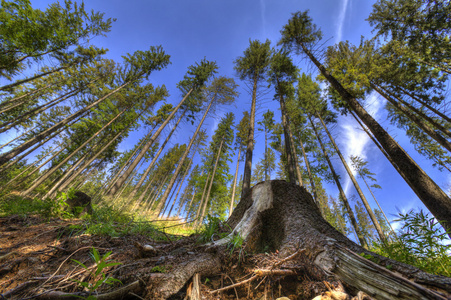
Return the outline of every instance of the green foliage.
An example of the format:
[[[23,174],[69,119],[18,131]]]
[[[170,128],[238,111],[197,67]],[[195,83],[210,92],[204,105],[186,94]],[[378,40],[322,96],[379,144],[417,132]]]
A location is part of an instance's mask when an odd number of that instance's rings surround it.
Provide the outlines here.
[[[114,278],[106,275],[105,270],[106,268],[122,264],[117,262],[112,262],[109,258],[113,251],[110,251],[101,256],[97,249],[93,247],[90,254],[93,261],[96,267],[94,270],[90,271],[89,275],[85,278],[91,278],[92,282],[87,281],[73,280],[81,286],[88,290],[90,294],[95,293],[96,290],[103,284],[113,285],[115,283],[123,284],[120,280]],[[73,261],[86,270],[91,269],[79,261],[72,259]],[[93,295],[89,295],[86,299],[90,300],[93,299],[97,299]]]
[[[249,41],[250,44],[248,48],[244,51],[243,56],[237,58],[234,62],[235,66],[234,68],[241,80],[249,80],[252,82],[262,80],[264,79],[265,74],[268,69],[270,64],[272,51],[270,46],[270,42],[268,39],[264,44],[257,40],[251,41]]]
[[[411,210],[405,214],[399,213],[399,219],[395,220],[403,223],[397,239],[387,243],[373,243],[373,247],[372,251],[376,253],[407,264],[412,265],[430,273],[451,276],[451,255],[450,257],[451,247],[447,234],[436,220],[427,213],[425,213],[421,210],[418,212]]]
[[[204,243],[213,242],[215,237],[220,239],[228,235],[228,232],[230,231],[230,227],[220,219],[218,217],[214,217],[208,214],[206,217],[206,222],[203,227],[199,235],[198,242],[200,243]],[[228,230],[224,230],[228,227],[229,230]]]
[[[166,266],[156,266],[152,268],[151,271],[151,272],[156,273],[166,273],[167,271],[167,270]]]

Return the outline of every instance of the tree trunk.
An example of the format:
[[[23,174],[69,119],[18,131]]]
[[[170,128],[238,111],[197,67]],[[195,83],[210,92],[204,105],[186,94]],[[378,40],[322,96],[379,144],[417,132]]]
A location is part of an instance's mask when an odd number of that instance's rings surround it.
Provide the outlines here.
[[[31,192],[56,171],[63,165],[69,161],[75,154],[83,148],[91,141],[110,125],[126,111],[126,109],[123,109],[123,110],[93,135],[75,150],[71,153],[65,158],[57,165],[53,167],[51,171],[46,174],[46,176],[41,176],[41,177],[35,184],[30,187],[24,192],[22,194],[23,196],[27,196]]]
[[[32,77],[17,81],[14,83],[2,86],[1,88],[0,86],[0,91],[7,90],[20,85],[40,78],[46,76],[60,71],[66,69],[72,65],[68,65],[68,66],[59,67],[59,68],[42,73],[38,75],[36,75]]]
[[[198,255],[191,255],[186,251],[177,258],[179,262],[170,272],[164,273],[154,281],[146,296],[149,299],[167,299],[176,294],[196,273],[209,277],[223,273],[221,256],[225,255],[225,245],[237,235],[243,237],[246,253],[275,252],[274,260],[283,261],[291,256],[290,268],[298,278],[310,278],[317,281],[338,280],[345,286],[348,292],[355,295],[361,290],[375,299],[385,300],[402,299],[437,299],[444,300],[451,294],[451,278],[428,274],[408,265],[397,262],[368,251],[346,238],[323,219],[313,199],[306,189],[295,184],[279,180],[260,182],[246,193],[227,222],[233,230],[227,237],[206,245],[207,250]],[[357,254],[359,253],[370,255],[377,264]]]
[[[296,148],[294,144],[294,141],[291,129],[292,128],[288,127],[288,131],[292,149],[293,153],[293,161],[295,165],[296,173],[298,181],[299,186],[303,186],[303,183],[302,176],[297,158],[297,153]]]
[[[290,126],[286,110],[285,103],[282,94],[280,94],[279,99],[282,118],[282,124],[284,132],[284,136],[285,150],[287,157],[287,163],[288,181],[291,182],[296,183],[296,177],[294,169],[295,164],[293,159],[293,155],[291,141],[289,132],[289,128]]]
[[[159,156],[165,147],[172,135],[174,133],[180,122],[183,118],[186,112],[186,110],[184,110],[169,134],[166,138],[164,142],[161,146],[158,151],[155,155],[147,168],[144,173],[141,177],[138,183],[137,183],[129,196],[130,198],[134,198],[136,195],[139,189],[142,185],[147,177],[150,171],[151,171]]]
[[[451,200],[441,189],[416,163],[404,150],[383,128],[337,80],[329,73],[303,44],[301,44],[302,49],[309,57],[332,86],[349,105],[350,107],[368,128],[386,152],[393,160],[399,168],[404,174],[413,190],[423,203],[451,236]]]
[[[196,150],[195,150],[192,156],[185,172],[182,178],[180,183],[179,188],[176,194],[171,207],[167,215],[167,218],[169,218],[175,204],[178,197],[180,191],[184,182],[185,178],[189,172],[192,163],[195,155],[196,154]]]
[[[94,160],[101,154],[117,139],[129,128],[127,127],[120,132],[114,137],[93,156],[82,166],[65,182],[60,185],[62,186],[57,187],[58,191],[62,191],[66,188],[69,183],[76,179],[79,174],[88,167],[89,167]]]
[[[210,174],[211,173],[207,173],[207,176],[205,184],[201,198],[199,202],[199,205],[197,209],[196,213],[194,217],[194,220],[196,220],[194,224],[194,227],[196,227],[199,219],[200,219],[200,215],[203,207],[204,200],[205,194],[206,196],[207,187],[209,186]],[[213,178],[210,179],[213,180]]]
[[[254,138],[255,116],[256,105],[257,89],[258,78],[259,77],[255,76],[254,81],[252,94],[252,98],[249,129],[247,144],[244,173],[243,177],[243,181],[241,197],[247,192],[250,188],[252,169],[252,163],[254,143]]]
[[[451,118],[448,116],[447,116],[431,106],[422,100],[417,97],[413,94],[401,87],[400,88],[402,91],[404,93],[414,100],[418,102],[436,114],[448,122],[451,123]]]
[[[312,188],[313,195],[316,202],[318,205],[318,198],[315,183],[310,169],[310,165],[304,148],[303,143],[300,137],[299,136],[299,141],[304,159],[308,174]]]
[[[31,131],[32,130],[34,129],[32,128],[31,128],[10,141],[0,146],[0,150],[1,149],[4,147],[5,147],[15,141]]]
[[[236,169],[233,182],[232,185],[232,192],[230,204],[229,211],[229,217],[230,217],[233,211],[234,205],[235,194],[237,181],[239,166],[240,161],[241,147],[239,147],[239,151],[237,160]]]
[[[213,170],[211,179],[208,190],[206,194],[205,199],[200,217],[196,222],[197,226],[202,222],[205,215],[206,209],[207,208],[210,195],[212,186],[213,184],[216,171],[220,156],[224,140],[225,139],[222,139],[219,147],[218,152]]]
[[[34,116],[47,109],[56,105],[77,94],[81,91],[88,85],[98,80],[93,80],[85,86],[71,91],[57,98],[35,108],[23,114],[19,117],[13,120],[0,124],[0,133],[4,132],[19,124],[24,122],[25,120]]]
[[[361,246],[366,247],[368,246],[358,225],[357,221],[342,187],[339,179],[331,162],[324,145],[318,132],[310,116],[308,118],[316,136],[328,165],[331,172],[340,194],[343,203],[349,216],[352,225],[355,231]]]
[[[216,94],[215,96],[213,96],[208,106],[205,111],[203,116],[196,129],[196,130],[193,135],[188,146],[186,147],[185,151],[180,159],[176,169],[169,183],[167,188],[164,193],[161,199],[160,205],[161,209],[160,210],[159,215],[161,214],[161,210],[163,208],[176,179],[180,172],[183,166],[183,164],[188,155],[195,140],[197,136],[212,105],[216,98]]]
[[[4,110],[0,110],[0,114],[5,112],[11,109],[12,108],[6,107],[8,108],[3,108],[9,104],[16,103],[20,100],[24,98],[32,95],[40,91],[57,84],[49,84],[45,86],[37,89],[35,89],[27,93],[9,100],[0,103],[0,108]],[[19,105],[24,103],[24,101],[20,101]]]
[[[406,107],[400,104],[387,94],[378,87],[371,83],[371,87],[391,103],[394,107],[400,111],[420,128],[424,132],[432,138],[444,148],[451,152],[451,142],[450,142],[431,128],[418,117],[414,114],[409,111]],[[451,135],[447,129],[444,133]]]
[[[164,122],[160,126],[157,131],[156,131],[145,145],[141,151],[131,164],[125,171],[118,179],[111,189],[107,194],[107,196],[111,196],[115,194],[119,188],[123,185],[126,180],[130,175],[134,169],[142,159],[146,153],[153,144],[163,130],[188,97],[194,89],[190,89],[184,97],[174,109]]]
[[[326,125],[319,114],[317,112],[316,115],[321,122],[328,136],[334,147],[334,148],[343,164],[348,174],[364,205],[371,219],[373,224],[375,227],[380,239],[385,242],[386,238],[374,213],[369,204],[352,172],[342,154],[334,140]]]
[[[4,164],[14,157],[32,146],[48,136],[52,133],[56,131],[69,123],[74,120],[80,117],[90,109],[109,97],[122,89],[132,83],[132,81],[128,81],[130,82],[125,83],[119,87],[82,109],[74,113],[68,117],[49,128],[19,146],[8,152],[1,155],[0,158],[0,166]]]

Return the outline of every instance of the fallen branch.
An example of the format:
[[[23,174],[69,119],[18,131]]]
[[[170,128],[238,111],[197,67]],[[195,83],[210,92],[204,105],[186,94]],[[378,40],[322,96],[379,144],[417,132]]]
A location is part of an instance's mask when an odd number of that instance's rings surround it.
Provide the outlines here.
[[[271,268],[271,270],[272,270],[279,266],[287,261],[295,259],[298,255],[306,251],[304,250],[306,249],[300,249],[293,254],[275,263]]]

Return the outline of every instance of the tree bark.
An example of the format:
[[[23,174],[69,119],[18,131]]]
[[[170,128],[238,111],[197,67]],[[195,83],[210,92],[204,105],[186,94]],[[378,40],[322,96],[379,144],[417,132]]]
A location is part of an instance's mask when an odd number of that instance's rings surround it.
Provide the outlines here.
[[[294,141],[291,129],[292,128],[288,127],[288,131],[290,139],[292,149],[293,153],[293,161],[295,165],[296,173],[298,181],[299,186],[303,186],[303,183],[302,176],[297,158],[297,153],[295,145],[294,146]]]
[[[249,129],[248,135],[246,155],[245,162],[245,166],[243,176],[243,181],[241,197],[245,194],[250,187],[252,170],[252,163],[254,143],[254,138],[255,116],[256,104],[257,90],[258,76],[255,76],[253,85],[252,98]]]
[[[158,129],[152,136],[147,143],[146,143],[141,151],[131,164],[125,171],[118,179],[110,190],[107,194],[107,196],[111,196],[115,194],[119,188],[123,185],[126,180],[142,159],[166,126],[188,97],[194,89],[190,89],[179,103],[173,110],[166,120],[162,123]]]
[[[230,204],[229,211],[229,218],[233,212],[235,195],[237,180],[239,168],[241,149],[241,147],[239,147],[238,157],[237,160],[236,169],[233,182],[232,185],[232,192]]]
[[[24,196],[29,195],[30,191],[31,192],[56,171],[63,165],[69,161],[75,154],[83,148],[91,141],[110,125],[126,111],[126,109],[123,109],[123,110],[93,135],[75,150],[71,153],[65,158],[57,165],[53,167],[51,171],[46,174],[45,176],[41,176],[41,177],[35,184],[30,187],[24,192],[21,194]]]
[[[193,163],[194,156],[196,153],[196,151],[194,151],[193,156],[192,156],[185,172],[181,180],[179,187],[175,196],[173,200],[172,205],[167,215],[167,218],[169,218],[171,213],[173,209],[177,199],[180,191],[183,185],[185,179],[187,175],[188,174],[191,167],[192,161]]]
[[[348,174],[364,205],[367,211],[378,234],[381,241],[386,241],[386,238],[378,221],[374,213],[362,191],[359,185],[341,152],[323,120],[317,111],[316,115],[321,122],[329,138],[333,145],[335,150],[343,164]]]
[[[209,185],[208,190],[206,194],[205,199],[200,217],[196,222],[197,226],[202,222],[205,215],[206,210],[210,196],[211,190],[213,184],[216,171],[220,156],[224,140],[224,137],[221,141],[213,170],[211,180]]]
[[[82,109],[79,110],[68,117],[49,128],[19,146],[8,152],[1,155],[0,158],[0,166],[4,164],[14,157],[32,146],[48,136],[52,133],[56,131],[69,123],[74,120],[80,117],[90,109],[109,97],[122,89],[132,83],[132,81],[128,81],[130,82],[125,83],[119,87]]]
[[[32,130],[34,129],[32,128],[31,128],[10,141],[0,146],[0,150],[1,149],[5,147],[15,141],[31,131]]]
[[[348,104],[351,108],[368,128],[386,152],[393,160],[399,168],[404,174],[413,190],[424,204],[434,216],[449,233],[451,238],[451,200],[441,189],[416,163],[404,150],[383,128],[360,104],[326,69],[302,43],[303,50],[333,87]]]
[[[282,124],[284,132],[284,138],[285,150],[287,157],[287,163],[288,181],[291,182],[296,183],[296,177],[294,169],[294,165],[295,165],[293,158],[293,154],[289,130],[290,125],[286,110],[285,103],[285,102],[281,93],[279,97],[280,106],[282,118]]]
[[[304,159],[308,174],[312,188],[312,190],[316,203],[318,203],[318,198],[315,183],[310,169],[310,165],[304,148],[303,143],[300,137],[299,136],[299,141]]]
[[[359,227],[355,216],[353,212],[339,180],[338,176],[335,171],[335,170],[319,134],[310,116],[308,118],[316,136],[328,165],[338,189],[343,203],[349,216],[352,225],[355,231],[361,246],[366,247],[368,246]]]
[[[407,108],[397,102],[386,93],[378,87],[371,83],[371,87],[391,103],[394,107],[400,111],[408,118],[418,126],[424,132],[432,138],[444,148],[451,152],[451,142],[450,142],[442,136],[436,132],[426,124],[418,117],[414,114],[410,112]],[[446,129],[444,133],[448,134],[450,133]]]
[[[138,183],[137,183],[132,191],[129,196],[130,198],[134,198],[136,195],[139,189],[142,185],[155,164],[159,156],[163,150],[176,129],[183,118],[186,112],[186,110],[185,109],[173,127],[171,131],[166,138],[164,142],[161,146],[157,152],[141,177]]]

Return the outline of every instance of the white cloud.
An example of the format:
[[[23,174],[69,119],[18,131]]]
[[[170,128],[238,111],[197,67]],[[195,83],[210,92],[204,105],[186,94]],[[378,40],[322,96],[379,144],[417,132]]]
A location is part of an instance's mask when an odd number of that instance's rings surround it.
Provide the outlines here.
[[[337,30],[335,42],[336,43],[340,42],[342,37],[343,26],[344,24],[346,13],[347,8],[349,0],[343,0],[342,2],[342,6],[338,17],[337,24]]]

